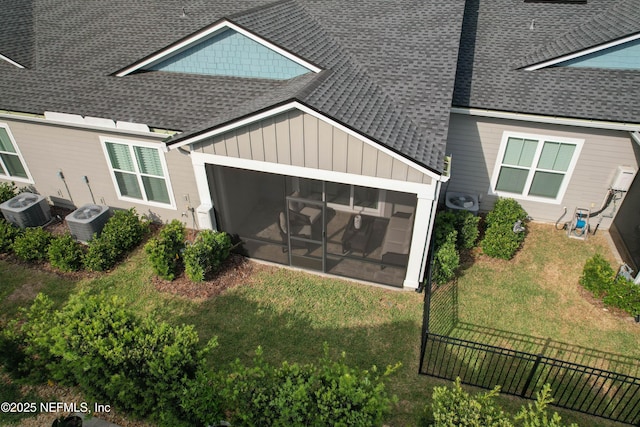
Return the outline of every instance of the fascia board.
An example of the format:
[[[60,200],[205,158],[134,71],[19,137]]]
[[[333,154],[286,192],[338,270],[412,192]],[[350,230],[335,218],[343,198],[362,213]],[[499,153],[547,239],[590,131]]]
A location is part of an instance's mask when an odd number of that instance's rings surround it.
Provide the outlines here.
[[[21,69],[24,69],[25,67],[17,62],[1,54],[0,55],[0,59],[1,59]]]
[[[583,119],[569,118],[512,112],[476,108],[458,107],[452,107],[450,113],[455,114],[504,119],[539,123],[563,125],[578,127],[593,128],[611,130],[630,131],[628,132],[640,131],[640,123],[632,123],[614,122]]]

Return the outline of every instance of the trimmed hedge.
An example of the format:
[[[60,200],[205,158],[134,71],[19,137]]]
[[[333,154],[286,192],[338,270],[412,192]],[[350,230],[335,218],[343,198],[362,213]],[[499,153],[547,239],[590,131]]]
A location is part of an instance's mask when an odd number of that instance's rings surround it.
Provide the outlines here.
[[[142,318],[124,306],[123,300],[102,295],[80,294],[72,296],[62,309],[53,312],[53,302],[41,293],[26,314],[26,321],[13,323],[10,335],[26,357],[20,369],[34,378],[52,379],[66,385],[78,386],[90,397],[104,401],[141,417],[149,416],[157,420],[166,419],[165,425],[176,425],[175,420],[185,418],[179,406],[186,386],[205,365],[204,356],[216,345],[215,338],[200,350],[198,335],[193,326],[174,327],[149,317]]]
[[[68,233],[53,239],[48,249],[48,259],[51,265],[59,270],[67,272],[80,270],[83,265],[83,257],[84,255],[83,246],[79,243]]]
[[[84,264],[87,269],[95,271],[104,271],[109,269],[126,256],[126,254],[132,250],[141,243],[144,237],[149,233],[150,229],[148,220],[140,218],[136,212],[135,208],[127,210],[120,210],[115,212],[105,225],[100,236],[91,240],[88,246],[88,250],[84,258]]]
[[[204,280],[207,275],[218,270],[224,260],[229,256],[232,246],[231,238],[227,233],[208,230],[202,230],[196,237],[195,241],[191,244],[187,245],[184,251],[184,257],[185,273],[189,279],[195,282],[200,282]]]
[[[615,272],[607,260],[599,254],[596,254],[586,261],[584,266],[582,275],[579,282],[584,288],[592,292],[597,298],[601,298],[606,305],[619,308],[633,316],[640,315],[640,286],[628,280],[621,276],[616,277]]]
[[[193,326],[176,327],[155,321],[152,317],[141,317],[124,305],[124,301],[116,297],[81,293],[72,296],[60,310],[54,310],[52,301],[42,294],[38,295],[30,308],[0,332],[0,360],[12,373],[34,381],[54,380],[66,385],[78,386],[87,397],[105,401],[136,416],[149,417],[162,426],[218,425],[224,418],[236,425],[380,426],[396,399],[387,393],[384,380],[401,366],[388,366],[382,373],[374,366],[368,370],[349,367],[346,363],[344,352],[339,360],[330,359],[326,343],[323,357],[315,364],[283,363],[279,366],[267,364],[262,357],[262,351],[259,347],[253,365],[244,365],[238,361],[221,370],[209,370],[204,357],[217,345],[214,337],[202,349],[198,342],[198,335]]]
[[[471,249],[476,243],[479,233],[479,222],[480,218],[467,211],[441,211],[437,213],[434,223],[434,258],[432,278],[437,284],[443,284],[454,278],[460,263],[460,256],[459,251],[465,249]]]
[[[526,231],[516,232],[513,231],[514,224],[519,221],[524,225],[527,215],[526,211],[522,208],[518,202],[513,199],[505,198],[501,198],[496,203],[493,210],[488,213],[486,218],[487,230],[481,244],[484,253],[489,256],[507,260],[511,259],[521,246],[526,236]]]
[[[324,357],[316,364],[301,365],[284,362],[278,367],[267,364],[262,357],[262,352],[259,347],[253,366],[246,366],[237,361],[222,377],[220,391],[223,404],[229,414],[232,425],[258,426],[381,426],[385,415],[389,412],[395,399],[387,394],[383,380],[401,366],[388,366],[382,374],[375,366],[368,370],[351,368],[346,364],[344,352],[338,361],[331,360],[328,355],[328,349],[325,343]],[[217,421],[209,418],[200,420],[205,424]],[[199,384],[190,389],[199,390]]]
[[[22,230],[0,217],[0,253],[7,253],[12,250],[15,239],[22,234]]]
[[[185,245],[186,230],[184,225],[179,220],[173,220],[162,228],[157,237],[150,240],[145,246],[145,251],[148,255],[154,270],[158,276],[166,280],[174,280],[179,265],[181,253],[184,249]]]
[[[437,284],[443,284],[454,278],[460,263],[460,258],[458,250],[456,248],[456,242],[458,233],[455,229],[449,233],[445,242],[435,251],[434,258],[434,266],[432,278]]]
[[[27,228],[21,234],[16,237],[13,243],[13,250],[16,256],[25,261],[43,261],[48,259],[48,249],[53,237],[51,233],[40,228]]]

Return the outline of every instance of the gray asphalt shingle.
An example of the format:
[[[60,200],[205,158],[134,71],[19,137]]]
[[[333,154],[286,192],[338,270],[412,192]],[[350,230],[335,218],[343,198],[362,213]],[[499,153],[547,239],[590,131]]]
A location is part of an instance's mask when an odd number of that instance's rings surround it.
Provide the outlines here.
[[[182,130],[176,140],[295,99],[432,170],[442,171],[451,105],[457,106],[589,119],[638,122],[640,75],[639,71],[551,68],[525,72],[522,67],[640,31],[640,9],[638,0],[589,0],[586,4],[526,3],[521,0],[423,0],[365,0],[355,3],[345,0],[140,0],[26,0],[21,2],[1,0],[4,9],[0,21],[0,53],[28,67],[22,70],[0,60],[0,109],[34,113],[55,111],[145,123],[152,127]],[[121,78],[113,74],[224,18],[322,68],[322,72],[282,81],[158,72],[135,73]]]
[[[0,67],[0,109],[37,113],[56,111],[145,123],[151,126],[184,131],[183,137],[289,100],[298,100],[430,169],[441,171],[454,79],[457,43],[462,19],[463,0],[453,0],[447,3],[402,1],[394,2],[364,1],[357,4],[343,0],[329,1],[193,0],[186,3],[179,0],[128,1],[122,0],[32,0],[33,19],[29,22],[32,36],[17,44],[5,37],[0,43],[0,53],[10,56],[32,55],[31,67],[23,71],[4,64]],[[276,81],[156,72],[139,73],[117,78],[114,73],[154,53],[199,30],[225,18],[323,68],[322,73],[305,75],[288,81]],[[0,25],[12,22],[14,27],[22,27],[24,11],[16,2],[5,1],[5,6]],[[450,51],[445,55],[434,55],[443,39]],[[433,26],[421,25],[422,20],[431,21]],[[415,50],[416,46],[426,46],[423,52]],[[423,70],[420,76],[413,75],[415,70]]]
[[[585,4],[539,3],[525,3],[521,0],[468,0],[462,35],[453,103],[456,106],[563,117],[631,123],[640,123],[640,103],[638,99],[640,84],[640,73],[636,70],[616,70],[558,67],[543,68],[535,71],[526,71],[520,67],[574,52],[632,32],[640,33],[640,22],[637,18],[640,8],[639,0],[590,0]]]

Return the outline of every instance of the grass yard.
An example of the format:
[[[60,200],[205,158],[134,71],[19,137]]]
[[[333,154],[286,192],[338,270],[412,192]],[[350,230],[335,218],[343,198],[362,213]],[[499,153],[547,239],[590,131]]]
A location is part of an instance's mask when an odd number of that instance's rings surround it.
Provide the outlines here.
[[[322,354],[323,342],[328,343],[333,353],[347,352],[347,363],[364,368],[400,363],[404,366],[388,380],[389,390],[399,397],[399,402],[387,424],[391,426],[422,426],[422,410],[429,401],[433,386],[450,383],[417,374],[418,368],[423,295],[389,290],[277,268],[259,267],[244,284],[209,299],[193,300],[157,291],[150,266],[143,251],[139,249],[123,264],[110,273],[80,280],[39,271],[34,268],[0,260],[0,317],[4,320],[14,316],[19,305],[27,306],[39,290],[48,294],[61,305],[70,294],[81,290],[118,295],[139,312],[149,313],[174,324],[195,324],[203,343],[214,335],[218,337],[219,345],[208,358],[211,366],[227,364],[236,358],[251,360],[258,345],[262,345],[266,360],[277,363],[284,361],[313,362]],[[458,322],[454,332],[467,338],[504,343],[517,337],[519,344],[529,348],[544,342],[548,336],[559,349],[576,348],[600,358],[638,362],[640,326],[601,310],[582,297],[576,282],[585,259],[597,250],[609,253],[602,233],[586,243],[569,240],[551,227],[534,224],[523,249],[512,262],[503,262],[480,257],[465,267],[458,281]],[[559,411],[564,419],[577,422],[582,426],[613,426],[617,424],[567,411]],[[504,396],[499,400],[513,411],[526,401]]]
[[[602,232],[585,242],[567,238],[566,234],[548,225],[532,224],[523,248],[512,261],[502,261],[480,256],[463,270],[457,282],[458,323],[451,333],[458,337],[535,353],[540,352],[544,346],[546,355],[640,377],[640,327],[630,316],[610,311],[589,296],[578,283],[586,259],[597,253],[603,254],[617,268],[617,263],[613,258],[606,239],[606,234]]]

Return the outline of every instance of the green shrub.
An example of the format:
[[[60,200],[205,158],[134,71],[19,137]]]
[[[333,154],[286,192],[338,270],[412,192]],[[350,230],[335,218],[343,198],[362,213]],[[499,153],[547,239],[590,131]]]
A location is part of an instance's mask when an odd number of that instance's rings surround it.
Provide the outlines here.
[[[460,380],[458,377],[452,387],[434,387],[432,397],[433,401],[431,407],[432,416],[435,426],[495,427],[511,427],[512,425],[504,411],[495,404],[494,399],[499,393],[499,386],[488,392],[480,392],[473,396],[462,389]]]
[[[143,238],[150,230],[148,221],[140,218],[134,208],[127,210],[116,211],[112,217],[108,220],[104,227],[100,236],[91,240],[89,244],[87,252],[84,258],[84,264],[87,269],[95,271],[104,271],[111,268],[129,252],[142,242]]]
[[[622,277],[617,277],[611,284],[607,290],[603,300],[605,304],[622,309],[633,316],[640,314],[640,286]]]
[[[4,219],[0,218],[0,253],[7,253],[12,250],[13,244],[16,238],[21,235],[22,231],[20,228],[14,226],[10,223]]]
[[[434,257],[434,266],[432,278],[437,284],[444,284],[453,278],[459,266],[460,260],[459,254],[456,248],[456,243],[458,234],[456,230],[451,231],[446,240],[436,251]]]
[[[456,245],[459,250],[464,249],[471,249],[475,244],[479,235],[479,225],[480,217],[474,215],[468,211],[461,210],[457,211],[441,211],[437,213],[434,224],[434,244],[436,249],[443,245],[452,231],[458,231]]]
[[[436,214],[436,217],[434,223],[434,247],[436,250],[440,247],[447,241],[449,237],[452,232],[456,231],[457,222],[457,215],[450,211],[441,211]]]
[[[3,182],[4,183],[0,183],[0,203],[3,203],[9,200],[17,195],[18,193],[17,189],[14,183],[12,181],[11,183]]]
[[[601,254],[596,254],[586,261],[579,282],[584,288],[592,292],[596,297],[601,298],[605,304],[611,306],[619,308],[634,316],[640,314],[640,287],[633,282],[621,276],[616,276],[615,272],[608,261]]]
[[[77,294],[71,297],[61,310],[53,312],[49,298],[39,296],[30,310],[34,315],[29,316],[20,329],[23,338],[25,353],[29,358],[28,363],[38,371],[46,371],[47,377],[65,384],[76,385],[87,395],[108,402],[137,416],[154,416],[159,418],[174,419],[179,415],[180,403],[187,383],[196,377],[196,372],[204,368],[204,356],[216,345],[214,339],[199,350],[198,335],[193,326],[175,327],[155,321],[152,317],[141,318],[134,312],[125,307],[123,301],[115,297],[108,298],[102,295]]]
[[[196,237],[195,241],[191,244],[187,245],[184,251],[184,255],[185,273],[189,279],[195,282],[202,282],[208,274],[217,271],[225,259],[229,256],[232,246],[231,240],[228,234],[209,230],[202,230]]]
[[[194,423],[192,425],[207,425],[215,426],[219,425],[219,421],[224,420],[224,411],[221,388],[224,382],[224,376],[217,372],[205,370],[199,370],[193,379],[191,379],[186,383],[185,390],[181,397],[180,406],[188,419]]]
[[[150,240],[145,246],[145,250],[157,275],[166,280],[174,280],[179,263],[181,253],[185,246],[186,228],[179,220],[174,220],[163,227],[158,236]]]
[[[550,417],[546,410],[548,404],[552,403],[553,399],[551,397],[551,387],[549,384],[545,384],[540,392],[536,392],[536,401],[532,403],[528,403],[526,406],[522,406],[520,411],[514,416],[514,420],[517,422],[516,425],[522,425],[522,427],[563,427],[568,426],[563,423],[560,415],[555,411]],[[567,427],[578,427],[576,423],[572,423]]]
[[[512,228],[514,224],[517,220],[524,221],[527,216],[526,212],[516,200],[509,198],[499,198],[495,204],[493,209],[487,214],[486,218],[487,228],[499,224],[507,225]]]
[[[133,249],[141,243],[145,236],[150,231],[149,222],[139,217],[134,208],[127,210],[121,210],[115,211],[114,215],[110,218],[105,225],[99,238],[112,243],[116,250],[120,254],[125,254]]]
[[[615,273],[609,262],[600,254],[596,254],[587,260],[584,266],[582,275],[580,278],[579,283],[586,289],[592,292],[597,297],[602,297],[612,285],[615,277]]]
[[[86,252],[83,259],[83,264],[86,269],[93,271],[105,271],[113,267],[117,263],[119,255],[120,255],[113,243],[107,240],[97,238],[90,241]]]
[[[234,425],[277,425],[281,426],[294,425],[325,426],[329,425],[350,426],[380,426],[395,399],[389,396],[385,390],[384,379],[400,366],[388,367],[384,373],[380,374],[374,366],[371,370],[362,370],[349,367],[345,362],[344,353],[339,361],[333,361],[328,356],[328,350],[325,345],[325,356],[316,364],[299,365],[285,362],[278,368],[263,362],[260,348],[253,366],[247,367],[237,361],[222,381],[220,389],[224,404],[231,416],[230,422]],[[201,420],[207,422],[215,420]]]
[[[52,266],[62,271],[66,272],[80,270],[83,264],[83,254],[84,256],[83,246],[79,243],[68,233],[53,239],[48,249],[48,259]]]
[[[487,229],[482,244],[482,248],[484,253],[489,256],[508,260],[512,258],[515,253],[520,247],[525,238],[526,234],[524,231],[518,232],[514,232],[513,227],[517,221],[524,221],[527,216],[526,211],[520,206],[518,202],[512,199],[499,199],[496,203],[493,210],[486,215]]]
[[[530,427],[564,427],[560,416],[555,411],[550,417],[547,411],[547,405],[552,402],[551,396],[551,388],[548,384],[544,385],[541,391],[536,393],[536,401],[523,406],[517,414],[513,415],[507,413],[495,403],[495,397],[499,395],[499,386],[488,392],[480,392],[472,396],[461,388],[460,378],[457,378],[452,387],[434,387],[431,408],[426,407],[427,418],[431,418],[435,427],[511,427],[515,426]],[[575,423],[568,427],[578,427]]]
[[[28,228],[22,234],[15,238],[13,245],[13,252],[21,259],[27,261],[42,261],[48,259],[48,248],[53,236],[47,231],[40,228]]]
[[[480,217],[472,214],[471,212],[461,210],[457,215],[458,245],[462,249],[470,249],[474,247],[479,235],[479,225]]]

